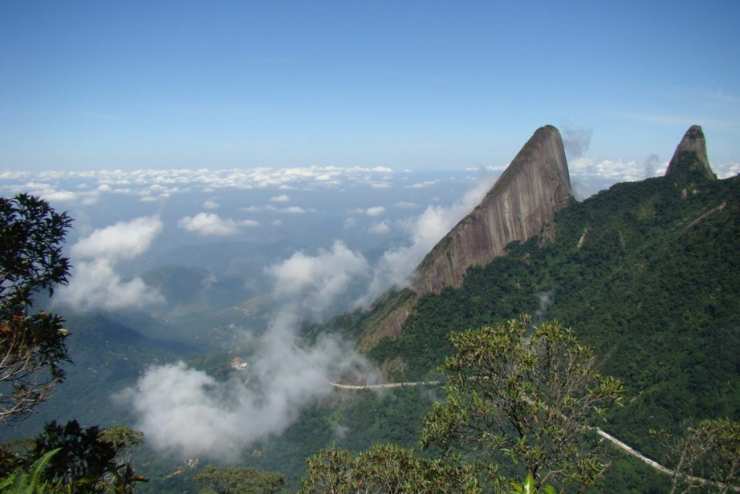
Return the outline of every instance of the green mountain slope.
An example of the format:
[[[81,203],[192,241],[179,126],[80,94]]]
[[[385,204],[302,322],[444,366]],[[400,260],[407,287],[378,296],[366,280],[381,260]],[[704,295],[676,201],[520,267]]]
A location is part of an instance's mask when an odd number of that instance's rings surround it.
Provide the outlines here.
[[[567,323],[600,355],[599,368],[625,381],[629,402],[611,418],[609,429],[642,451],[660,458],[664,453],[647,432],[654,428],[677,432],[690,420],[723,416],[737,419],[740,414],[740,383],[737,357],[740,351],[740,176],[718,182],[698,173],[619,184],[580,203],[575,202],[555,216],[556,240],[541,245],[537,237],[524,244],[510,244],[508,254],[484,267],[468,270],[462,287],[422,298],[397,339],[383,339],[369,354],[379,362],[385,362],[393,380],[427,379],[450,351],[449,332],[480,326],[525,312]],[[614,471],[624,485],[632,483],[624,469]]]

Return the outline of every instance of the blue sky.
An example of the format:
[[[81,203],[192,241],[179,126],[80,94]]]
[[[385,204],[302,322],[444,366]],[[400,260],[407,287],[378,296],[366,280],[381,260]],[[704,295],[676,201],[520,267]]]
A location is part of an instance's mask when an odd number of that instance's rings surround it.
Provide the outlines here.
[[[597,160],[643,160],[652,153],[667,161],[684,130],[693,122],[704,125],[714,166],[740,161],[740,1],[679,2],[527,2],[344,1],[336,2],[102,2],[3,1],[0,5],[0,170],[49,169],[290,166],[295,165],[384,165],[396,168],[443,169],[506,164],[537,126],[547,123],[592,133],[588,155]]]

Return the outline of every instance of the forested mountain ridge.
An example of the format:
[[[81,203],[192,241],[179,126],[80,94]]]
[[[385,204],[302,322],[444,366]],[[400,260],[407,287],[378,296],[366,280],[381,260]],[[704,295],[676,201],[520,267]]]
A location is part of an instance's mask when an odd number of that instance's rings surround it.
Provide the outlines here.
[[[436,368],[451,351],[449,333],[515,317],[523,312],[560,321],[573,328],[580,340],[596,349],[600,371],[624,380],[628,394],[626,404],[611,417],[610,430],[647,453],[661,459],[666,452],[649,434],[651,430],[665,430],[674,433],[697,419],[720,417],[738,418],[740,411],[740,384],[736,364],[740,348],[740,259],[737,254],[740,243],[740,176],[718,181],[709,167],[702,128],[694,126],[687,132],[676,151],[665,176],[637,182],[618,184],[580,203],[575,201],[554,216],[554,236],[545,243],[540,236],[507,245],[507,254],[486,265],[469,268],[459,289],[450,288],[420,298],[404,323],[397,338],[383,338],[368,354],[385,368],[390,381],[434,379]],[[639,485],[626,461],[610,475],[622,476],[622,485]],[[361,326],[373,323],[373,312],[354,323]]]

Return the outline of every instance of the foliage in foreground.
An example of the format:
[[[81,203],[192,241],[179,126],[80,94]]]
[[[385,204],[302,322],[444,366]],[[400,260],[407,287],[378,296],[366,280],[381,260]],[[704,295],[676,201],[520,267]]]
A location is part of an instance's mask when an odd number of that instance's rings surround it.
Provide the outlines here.
[[[53,450],[46,453],[33,463],[28,470],[18,469],[0,481],[0,492],[7,494],[41,494],[53,492],[54,487],[49,482],[44,479],[45,472],[49,463],[59,450]]]
[[[200,494],[273,494],[281,491],[284,485],[283,477],[277,473],[260,471],[248,468],[231,467],[225,468],[218,468],[211,465],[201,470],[194,478],[199,483],[204,486]]]
[[[26,416],[36,408],[65,377],[61,364],[69,360],[65,340],[68,334],[59,315],[45,312],[31,313],[34,297],[44,293],[52,297],[55,285],[67,283],[70,269],[69,259],[63,255],[62,245],[72,221],[67,214],[57,212],[44,200],[25,194],[21,194],[12,199],[0,198],[0,423]],[[141,436],[122,427],[102,434],[97,427],[82,428],[75,420],[63,426],[53,422],[47,425],[29,452],[15,451],[0,447],[0,473],[4,490],[15,489],[10,492],[65,492],[86,493],[113,492],[122,494],[132,492],[134,483],[142,479],[135,475],[129,463],[118,458],[120,452],[141,440]]]
[[[448,378],[446,401],[435,405],[426,419],[421,438],[422,446],[442,455],[432,459],[394,445],[376,445],[356,456],[347,451],[334,448],[321,452],[308,460],[308,473],[301,492],[308,494],[318,493],[389,492],[397,493],[432,492],[530,492],[535,488],[552,493],[551,483],[581,488],[595,483],[606,468],[594,439],[592,424],[620,400],[622,391],[620,381],[600,375],[594,368],[594,358],[589,349],[577,342],[572,332],[555,322],[543,323],[531,330],[528,319],[523,318],[456,334],[451,337],[456,353],[446,361],[443,369]],[[520,473],[529,475],[523,483],[508,481],[505,473]]]
[[[399,494],[468,493],[473,494],[482,492],[471,466],[449,458],[444,460],[423,458],[412,450],[389,444],[373,445],[369,450],[354,456],[347,450],[332,448],[319,453],[308,460],[308,472],[301,489],[301,494],[349,494],[360,492],[371,494],[378,493]]]
[[[85,494],[107,493],[126,494],[134,492],[135,483],[145,480],[134,473],[127,452],[142,441],[143,435],[126,427],[118,426],[103,430],[94,426],[83,429],[75,420],[63,425],[53,422],[47,425],[44,431],[26,451],[4,451],[2,468],[7,471],[9,466],[15,466],[14,470],[3,478],[1,485],[8,489],[25,488],[31,486],[39,492],[60,493],[71,492]]]
[[[0,423],[29,414],[41,402],[45,400],[56,385],[64,379],[64,371],[59,365],[68,359],[64,340],[67,335],[61,316],[45,312],[30,313],[34,296],[43,292],[53,294],[54,285],[66,283],[69,273],[69,260],[62,255],[62,243],[72,220],[64,213],[58,213],[45,201],[26,194],[21,194],[12,199],[0,198],[0,388]]]
[[[719,492],[729,491],[721,485],[738,486],[738,471],[740,467],[740,422],[723,419],[703,421],[693,427],[688,428],[687,433],[672,448],[675,463],[675,474],[672,479],[671,494],[687,492],[704,487],[707,483],[695,478],[712,479]]]
[[[621,401],[622,387],[618,379],[602,376],[594,367],[594,356],[588,348],[578,343],[573,333],[556,322],[545,322],[534,328],[530,336],[528,319],[522,317],[496,325],[455,334],[451,337],[456,353],[447,359],[443,366],[448,378],[446,401],[436,404],[427,418],[422,436],[424,446],[436,446],[445,451],[458,451],[491,469],[507,460],[514,469],[519,465],[534,478],[537,485],[552,483],[569,486],[587,486],[597,482],[607,467],[592,431],[593,424],[603,419],[606,412]]]

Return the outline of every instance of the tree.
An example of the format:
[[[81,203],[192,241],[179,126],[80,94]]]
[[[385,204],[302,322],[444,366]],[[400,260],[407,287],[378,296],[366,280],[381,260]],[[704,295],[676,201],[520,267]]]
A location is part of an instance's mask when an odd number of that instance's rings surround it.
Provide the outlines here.
[[[302,484],[301,494],[316,494],[320,493],[335,494],[349,494],[353,487],[353,473],[354,459],[349,451],[335,448],[329,448],[314,455],[306,460],[307,474]]]
[[[198,482],[206,486],[202,493],[233,494],[273,494],[280,491],[284,485],[284,479],[277,473],[254,470],[255,469],[233,467],[225,468],[219,468],[212,466],[207,466],[193,478]]]
[[[63,425],[53,422],[46,425],[42,434],[32,441],[24,440],[14,448],[5,450],[0,478],[0,493],[10,492],[67,494],[71,493],[88,494],[99,493],[132,494],[136,483],[145,480],[134,472],[130,464],[129,449],[141,443],[143,434],[123,426],[116,426],[102,430],[96,427],[82,428],[75,420]]]
[[[70,268],[69,260],[63,255],[62,245],[72,221],[66,213],[58,213],[44,200],[25,194],[21,194],[11,199],[0,198],[0,423],[26,415],[48,397],[54,386],[64,379],[63,363],[69,361],[65,341],[68,334],[59,315],[43,311],[31,313],[35,298],[44,294],[51,297],[57,284],[67,284]],[[87,493],[110,492],[125,494],[133,491],[134,482],[143,480],[134,473],[128,461],[122,461],[118,454],[141,440],[141,434],[119,427],[102,432],[96,427],[82,428],[75,420],[63,426],[52,422],[36,440],[30,454],[3,448],[0,452],[0,470],[9,488],[22,487],[27,480],[38,486],[33,480],[39,475],[43,476],[46,491]]]
[[[331,448],[320,452],[307,460],[307,476],[302,483],[301,494],[352,494],[356,493],[373,494],[451,494],[455,493],[476,494],[481,492],[477,479],[471,467],[460,462],[459,458],[431,459],[421,457],[412,450],[389,444],[373,445],[369,450],[354,456],[346,450]]]
[[[101,431],[96,425],[84,429],[74,420],[63,425],[52,422],[46,425],[43,433],[36,439],[34,449],[30,458],[43,457],[48,451],[56,451],[45,469],[44,476],[52,485],[62,485],[72,489],[76,494],[112,492],[118,494],[134,493],[134,483],[146,480],[134,473],[124,451],[142,442],[143,434],[121,426],[112,427]]]
[[[26,194],[21,194],[12,199],[0,198],[0,423],[27,414],[39,403],[47,398],[54,386],[65,378],[61,364],[68,359],[65,341],[67,334],[60,316],[46,312],[30,313],[34,297],[43,292],[53,295],[54,285],[67,283],[70,267],[68,259],[62,255],[62,244],[72,220],[66,214],[54,211],[45,201]]]
[[[526,478],[522,482],[512,481],[511,484],[511,494],[536,494],[540,493],[545,494],[557,494],[556,489],[551,485],[546,485],[539,489],[537,487],[534,479],[532,475],[528,474]]]
[[[31,465],[27,472],[19,468],[11,474],[0,480],[0,492],[7,494],[44,494],[52,492],[56,487],[51,485],[43,479],[45,470],[53,457],[58,451],[53,450],[46,453]]]
[[[675,443],[672,449],[676,462],[672,483],[671,494],[678,493],[686,493],[696,489],[705,489],[709,488],[721,493],[728,492],[731,488],[737,491],[738,473],[740,466],[740,422],[724,419],[704,420],[694,427],[688,428],[686,435],[680,440]]]
[[[593,422],[602,419],[610,406],[620,402],[623,386],[616,379],[602,376],[594,367],[594,356],[588,348],[578,343],[573,333],[556,322],[543,322],[530,333],[528,319],[522,318],[451,335],[451,339],[456,353],[447,359],[443,367],[448,376],[446,402],[435,404],[426,420],[422,434],[422,445],[440,447],[444,452],[459,451],[495,476],[499,461],[508,457],[514,470],[522,464],[539,487],[549,483],[586,486],[594,483],[606,468],[597,451],[598,444],[591,431]]]

